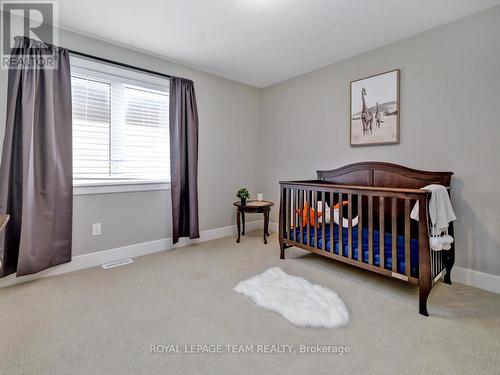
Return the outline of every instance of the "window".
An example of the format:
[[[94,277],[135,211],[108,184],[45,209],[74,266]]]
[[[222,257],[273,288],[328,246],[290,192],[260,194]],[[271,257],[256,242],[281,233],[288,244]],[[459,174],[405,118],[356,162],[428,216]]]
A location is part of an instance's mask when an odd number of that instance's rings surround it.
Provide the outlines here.
[[[73,106],[73,176],[76,186],[83,185],[166,182],[170,180],[169,149],[169,110],[168,79],[101,63],[71,57],[72,102]]]

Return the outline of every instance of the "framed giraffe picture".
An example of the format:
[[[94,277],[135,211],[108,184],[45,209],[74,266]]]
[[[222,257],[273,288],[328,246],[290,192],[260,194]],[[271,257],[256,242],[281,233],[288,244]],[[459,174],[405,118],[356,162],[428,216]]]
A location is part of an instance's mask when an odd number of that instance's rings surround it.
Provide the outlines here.
[[[399,144],[400,99],[399,94],[399,82],[400,70],[396,69],[391,71],[356,80],[350,82],[350,140],[351,146],[383,145],[390,144]]]

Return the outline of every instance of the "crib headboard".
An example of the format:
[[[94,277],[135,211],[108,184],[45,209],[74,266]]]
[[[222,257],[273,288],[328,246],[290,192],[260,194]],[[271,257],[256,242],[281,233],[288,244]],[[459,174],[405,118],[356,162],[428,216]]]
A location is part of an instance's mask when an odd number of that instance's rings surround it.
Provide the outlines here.
[[[336,184],[369,186],[395,188],[412,188],[419,189],[430,184],[441,184],[449,188],[453,172],[437,172],[418,170],[395,164],[380,162],[362,162],[344,166],[336,169],[328,170],[318,170],[317,175],[320,180]]]

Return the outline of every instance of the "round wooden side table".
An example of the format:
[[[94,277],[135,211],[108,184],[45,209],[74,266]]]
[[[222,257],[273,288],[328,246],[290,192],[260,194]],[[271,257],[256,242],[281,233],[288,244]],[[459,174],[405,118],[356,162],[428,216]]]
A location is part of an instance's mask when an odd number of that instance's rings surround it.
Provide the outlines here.
[[[265,245],[267,242],[267,236],[269,236],[269,215],[272,207],[274,203],[270,201],[247,200],[246,205],[242,206],[240,201],[234,202],[233,205],[237,207],[237,226],[238,236],[236,242],[239,243],[240,241],[240,233],[245,236],[245,213],[262,213],[264,217],[263,240]],[[241,221],[243,225],[241,233],[241,231]]]

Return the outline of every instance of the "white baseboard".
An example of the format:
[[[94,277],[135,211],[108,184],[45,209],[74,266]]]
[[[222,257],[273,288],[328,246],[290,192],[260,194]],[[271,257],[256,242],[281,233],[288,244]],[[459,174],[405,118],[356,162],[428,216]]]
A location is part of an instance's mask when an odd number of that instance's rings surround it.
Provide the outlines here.
[[[0,288],[29,281],[40,278],[62,274],[96,266],[128,258],[132,258],[186,246],[196,243],[208,241],[224,237],[232,236],[236,235],[237,231],[236,226],[232,225],[208,230],[200,232],[200,238],[192,240],[185,238],[181,238],[178,243],[174,245],[171,238],[167,238],[141,243],[85,254],[72,257],[71,262],[56,266],[33,275],[18,277],[11,275],[0,280]],[[263,228],[263,220],[246,222],[246,230],[247,232]],[[273,231],[273,227],[270,223],[270,230]]]
[[[500,294],[500,276],[485,273],[473,270],[460,267],[454,266],[451,273],[452,275],[452,281],[454,281],[465,284],[481,289]]]

